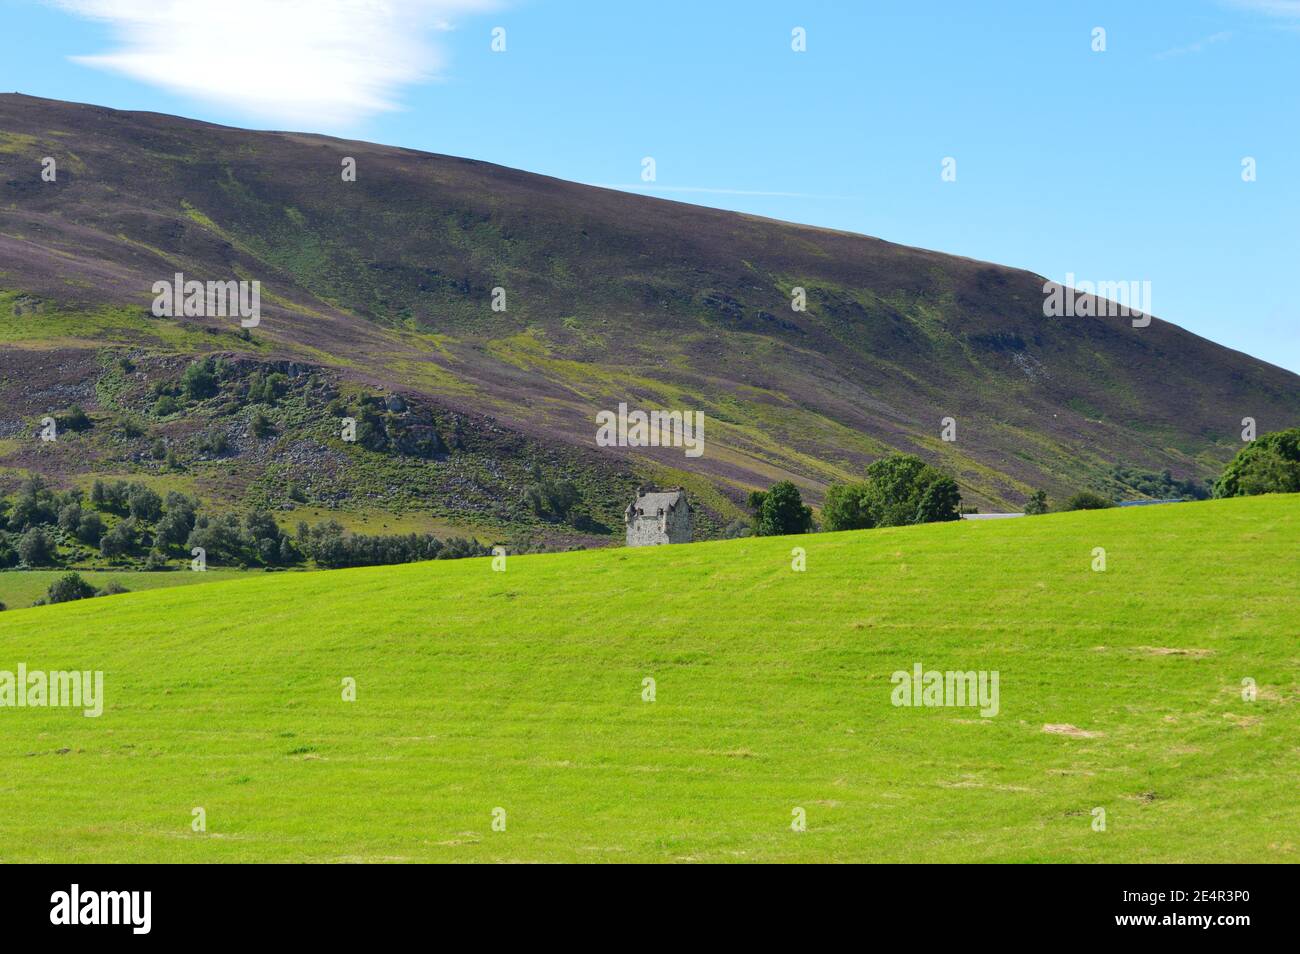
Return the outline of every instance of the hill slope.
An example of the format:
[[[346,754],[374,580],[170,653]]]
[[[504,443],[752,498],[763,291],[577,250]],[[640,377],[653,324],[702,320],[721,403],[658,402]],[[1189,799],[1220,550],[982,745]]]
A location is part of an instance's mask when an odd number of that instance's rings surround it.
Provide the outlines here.
[[[901,529],[511,558],[503,574],[480,560],[307,574],[280,574],[0,614],[0,667],[103,669],[107,707],[98,720],[64,709],[5,709],[0,744],[0,861],[676,860],[1297,861],[1296,742],[1300,721],[1296,663],[1299,497],[1254,498]],[[891,674],[919,663],[929,670],[998,670],[1000,712],[986,719],[972,709],[893,707]],[[807,547],[807,571],[791,572],[791,546]],[[190,830],[192,808],[206,809],[207,832]],[[1107,571],[1092,572],[1093,548],[1106,548]],[[790,830],[793,809],[806,810],[807,832]],[[356,702],[341,701],[343,678],[356,679]],[[1106,809],[1106,831],[1092,831],[1093,808]],[[1242,700],[1245,677],[1257,681],[1258,699]],[[490,828],[496,807],[508,816],[504,833]],[[656,701],[642,701],[645,678],[656,680]]]
[[[618,405],[702,410],[708,415],[707,452],[695,461],[674,451],[612,452],[630,484],[647,477],[714,488],[734,503],[748,487],[791,476],[817,499],[828,481],[859,475],[865,463],[889,449],[919,452],[957,472],[969,503],[1015,507],[1038,485],[1058,497],[1085,484],[1120,494],[1107,472],[1118,464],[1210,478],[1237,447],[1241,417],[1253,416],[1263,432],[1300,421],[1300,378],[1159,321],[1137,330],[1124,319],[1044,319],[1042,279],[1026,272],[853,235],[573,184],[479,162],[313,135],[243,131],[170,117],[34,99],[0,94],[0,342],[0,402],[6,410],[0,440],[26,433],[35,419],[76,394],[97,405],[105,346],[147,354],[223,351],[329,367],[355,382],[425,398],[535,440],[567,442],[595,453],[593,413]],[[264,282],[264,318],[251,343],[238,339],[233,321],[149,318],[152,284],[179,271],[195,279],[254,278]],[[118,449],[89,464],[63,460],[63,469],[124,469],[132,457]],[[940,419],[958,420],[958,442],[940,441]],[[59,160],[56,182],[39,178],[44,156]],[[266,471],[260,464],[234,482],[236,495]],[[808,311],[791,311],[794,287],[807,289]],[[507,311],[491,311],[492,288],[505,288]],[[355,183],[340,176],[346,156],[358,163]],[[11,467],[56,466],[10,455]],[[715,499],[708,504],[722,524],[729,505]]]

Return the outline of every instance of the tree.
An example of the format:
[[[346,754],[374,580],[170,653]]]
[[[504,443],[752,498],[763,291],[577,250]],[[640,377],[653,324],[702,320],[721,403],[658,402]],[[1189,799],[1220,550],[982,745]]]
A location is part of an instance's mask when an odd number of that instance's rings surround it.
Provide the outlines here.
[[[135,521],[130,518],[119,522],[107,533],[102,536],[100,543],[100,551],[103,556],[111,558],[124,555],[134,550],[137,545],[137,527]]]
[[[1068,511],[1106,509],[1115,506],[1111,501],[1092,491],[1080,491],[1069,498],[1064,504],[1062,509]]]
[[[53,563],[56,552],[56,543],[53,535],[42,527],[32,527],[25,532],[19,540],[17,551],[22,562],[29,566],[47,565]]]
[[[81,542],[89,546],[98,547],[105,532],[105,525],[103,520],[98,514],[91,512],[82,515],[76,530],[76,538]]]
[[[157,521],[162,512],[162,501],[158,494],[148,487],[142,484],[132,484],[128,493],[127,501],[129,513],[132,518],[149,523]]]
[[[822,519],[827,530],[834,531],[862,529],[869,529],[875,525],[866,502],[871,488],[864,482],[844,484],[832,484],[827,491],[822,510]]]
[[[884,527],[960,519],[960,493],[955,480],[914,455],[893,454],[874,462],[867,468],[867,490],[861,504],[868,513],[873,526]]]
[[[215,362],[214,357],[210,356],[200,361],[197,361],[188,366],[181,376],[181,386],[186,396],[192,400],[199,400],[216,395],[218,388]]]
[[[167,496],[164,507],[164,512],[155,529],[155,545],[163,549],[180,546],[185,542],[194,527],[197,508],[197,502],[175,491],[170,491]]]
[[[66,532],[75,534],[83,515],[81,506],[79,502],[74,501],[64,506],[59,512],[58,521],[58,526]]]
[[[540,519],[561,521],[567,518],[571,510],[581,499],[581,495],[576,485],[567,479],[556,480],[544,475],[539,466],[534,464],[530,471],[531,482],[524,487],[523,500]]]
[[[948,477],[941,475],[925,484],[919,500],[914,523],[942,522],[960,519],[960,510],[961,496],[955,481]]]
[[[96,590],[77,573],[69,573],[60,577],[50,585],[47,591],[46,602],[52,604],[73,601],[93,597],[98,595]]]
[[[1040,515],[1048,512],[1047,494],[1044,490],[1038,489],[1031,495],[1024,508],[1025,515]]]
[[[781,481],[763,495],[756,522],[756,534],[762,536],[800,534],[808,532],[812,526],[812,510],[802,503],[800,492],[791,481]]]
[[[1228,465],[1214,486],[1213,495],[1217,498],[1273,493],[1300,493],[1300,427],[1264,434],[1240,450]]]
[[[11,511],[8,516],[8,522],[10,529],[18,531],[39,525],[56,523],[59,515],[59,504],[56,495],[48,489],[41,477],[33,475],[22,484]]]

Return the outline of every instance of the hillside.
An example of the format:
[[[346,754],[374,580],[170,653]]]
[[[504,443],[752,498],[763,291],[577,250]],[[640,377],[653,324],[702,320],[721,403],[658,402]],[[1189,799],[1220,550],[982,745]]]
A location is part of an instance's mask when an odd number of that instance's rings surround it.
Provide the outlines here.
[[[29,471],[84,485],[97,475],[164,473],[148,449],[160,440],[176,449],[173,476],[195,492],[234,504],[286,503],[278,488],[296,479],[315,506],[344,506],[471,527],[515,526],[577,540],[616,526],[618,504],[639,481],[686,484],[704,509],[707,536],[737,517],[745,489],[789,476],[816,502],[829,481],[857,477],[866,463],[890,449],[919,453],[958,475],[968,505],[1017,508],[1037,486],[1057,499],[1082,486],[1133,497],[1110,473],[1116,465],[1206,480],[1236,451],[1242,416],[1254,416],[1262,434],[1300,421],[1300,377],[1160,321],[1136,330],[1124,319],[1044,319],[1041,276],[856,235],[594,188],[465,159],[299,133],[250,132],[187,120],[4,94],[0,107],[0,483]],[[488,448],[477,456],[420,457],[395,448],[375,457],[328,441],[337,421],[309,401],[269,412],[279,432],[265,442],[247,440],[248,406],[217,414],[205,403],[156,414],[155,399],[191,357],[215,352],[313,379],[312,393],[400,394],[417,414]],[[179,271],[199,280],[256,279],[264,283],[262,324],[243,336],[237,320],[151,317],[152,284]],[[594,414],[620,404],[706,412],[706,454],[596,448]],[[513,507],[533,464],[581,483],[590,526],[548,527]],[[57,446],[34,446],[38,420],[75,402],[89,409],[97,430]],[[205,433],[225,428],[234,450],[219,461],[200,450]],[[958,441],[940,441],[940,419],[957,419]],[[807,289],[807,311],[789,307],[795,286]],[[40,179],[45,156],[58,160],[56,181]],[[356,182],[342,181],[345,157],[356,159]],[[496,287],[506,291],[506,312],[490,309]]]
[[[316,573],[275,574],[0,613],[0,669],[103,669],[107,704],[98,720],[64,709],[6,709],[0,741],[0,861],[900,861],[1295,862],[1300,849],[1296,749],[1300,718],[1296,657],[1300,496],[1272,496],[995,521],[510,558],[504,573],[480,559]],[[972,709],[893,707],[891,674],[919,663],[927,669],[999,671],[1000,711],[986,719]],[[807,547],[807,571],[791,572],[793,545]],[[206,810],[207,832],[191,831],[192,808]],[[1094,547],[1106,548],[1106,572],[1090,570]],[[343,678],[356,679],[356,702],[341,701]],[[806,810],[807,831],[791,831],[793,809]],[[491,830],[493,809],[506,809],[506,831]],[[1093,808],[1106,809],[1106,831],[1092,830]],[[1245,677],[1257,683],[1257,700],[1242,700]],[[646,677],[656,680],[655,702],[641,699]]]

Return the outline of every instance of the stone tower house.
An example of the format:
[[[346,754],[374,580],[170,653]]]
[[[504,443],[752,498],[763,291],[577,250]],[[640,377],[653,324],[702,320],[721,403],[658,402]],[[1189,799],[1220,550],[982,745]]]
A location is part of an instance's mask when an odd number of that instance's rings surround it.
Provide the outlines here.
[[[692,513],[684,490],[679,488],[663,491],[656,491],[643,488],[638,491],[638,498],[625,510],[628,546],[643,546],[676,543],[690,543],[692,536]]]

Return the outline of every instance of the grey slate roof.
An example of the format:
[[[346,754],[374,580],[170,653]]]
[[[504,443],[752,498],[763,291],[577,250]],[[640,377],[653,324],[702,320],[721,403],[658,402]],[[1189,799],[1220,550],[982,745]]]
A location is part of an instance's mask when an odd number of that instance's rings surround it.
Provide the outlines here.
[[[685,494],[681,489],[672,491],[653,491],[638,497],[631,506],[639,515],[657,515],[660,509],[667,512],[673,507],[685,502]]]

